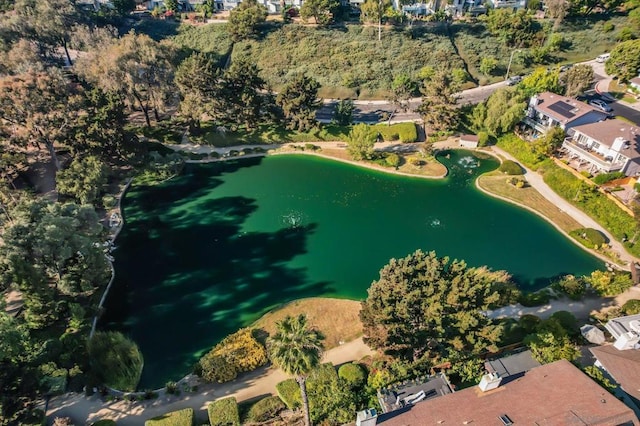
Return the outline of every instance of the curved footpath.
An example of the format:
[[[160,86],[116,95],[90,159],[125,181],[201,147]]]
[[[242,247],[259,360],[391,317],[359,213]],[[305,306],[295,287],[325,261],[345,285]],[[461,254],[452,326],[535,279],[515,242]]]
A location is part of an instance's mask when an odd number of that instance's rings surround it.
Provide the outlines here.
[[[207,420],[207,404],[222,397],[235,397],[239,401],[276,394],[276,384],[290,377],[279,369],[272,367],[263,367],[253,372],[245,374],[232,382],[221,384],[210,384],[200,385],[197,393],[183,393],[179,396],[163,395],[154,400],[142,402],[117,401],[105,402],[98,396],[87,397],[83,394],[69,393],[51,399],[47,413],[49,420],[58,417],[69,417],[77,424],[89,424],[100,419],[113,419],[121,426],[141,426],[148,419],[162,415],[168,412],[185,408],[194,408],[198,422]],[[330,362],[335,365],[356,361],[374,353],[360,338],[325,352],[322,362]]]
[[[622,244],[618,241],[596,221],[553,191],[544,181],[542,176],[521,164],[517,159],[498,147],[492,145],[491,149],[504,158],[517,162],[525,169],[525,177],[528,183],[543,196],[555,205],[562,211],[568,214],[584,227],[597,229],[603,233],[607,238],[613,250],[620,254],[620,259],[630,265],[636,259],[628,253]]]

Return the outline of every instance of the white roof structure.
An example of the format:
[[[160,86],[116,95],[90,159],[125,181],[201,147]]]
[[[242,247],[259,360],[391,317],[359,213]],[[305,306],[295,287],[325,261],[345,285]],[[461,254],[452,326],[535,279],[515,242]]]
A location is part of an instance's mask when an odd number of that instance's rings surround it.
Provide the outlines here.
[[[602,345],[606,340],[603,331],[592,325],[585,324],[580,329],[581,333],[584,338],[591,343]]]

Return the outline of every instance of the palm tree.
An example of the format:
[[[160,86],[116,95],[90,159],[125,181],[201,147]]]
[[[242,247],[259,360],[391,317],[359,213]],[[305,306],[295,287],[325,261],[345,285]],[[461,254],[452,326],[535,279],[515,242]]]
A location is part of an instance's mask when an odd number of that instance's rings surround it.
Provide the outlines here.
[[[311,426],[308,400],[306,389],[306,379],[309,372],[319,365],[322,354],[322,346],[321,342],[323,338],[319,332],[308,327],[306,315],[302,314],[297,317],[288,316],[276,324],[277,331],[275,335],[268,339],[267,345],[271,361],[286,373],[295,377],[300,387],[306,426]]]

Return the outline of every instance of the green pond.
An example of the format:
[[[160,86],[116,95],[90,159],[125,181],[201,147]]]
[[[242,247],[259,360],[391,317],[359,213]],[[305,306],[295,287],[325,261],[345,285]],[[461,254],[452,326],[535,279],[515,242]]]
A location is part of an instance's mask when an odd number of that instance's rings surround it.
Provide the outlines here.
[[[469,265],[509,270],[522,289],[533,290],[546,286],[551,278],[564,274],[586,274],[604,265],[579,248],[543,220],[525,210],[485,195],[474,187],[476,176],[498,166],[494,158],[477,159],[468,151],[452,151],[449,158],[439,158],[451,171],[446,179],[434,180],[397,176],[311,156],[288,155],[188,166],[184,175],[155,186],[134,185],[124,199],[125,226],[117,240],[116,261],[116,280],[107,301],[102,328],[123,330],[138,343],[146,359],[140,388],[155,388],[188,373],[199,356],[224,337],[282,303],[316,295],[362,300],[381,267],[392,257],[402,257],[418,249],[466,260]]]

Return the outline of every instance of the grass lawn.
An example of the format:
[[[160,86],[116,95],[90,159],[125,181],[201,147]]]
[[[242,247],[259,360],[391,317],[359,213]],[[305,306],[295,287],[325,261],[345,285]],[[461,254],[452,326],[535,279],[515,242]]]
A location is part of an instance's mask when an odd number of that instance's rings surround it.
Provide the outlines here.
[[[618,80],[612,80],[609,86],[608,91],[611,95],[617,99],[627,103],[633,104],[637,102],[636,98],[627,92],[627,85],[623,84],[620,84]],[[615,118],[620,118],[619,116]],[[633,124],[633,122],[630,123]]]
[[[324,343],[325,350],[339,346],[340,342],[348,342],[361,336],[363,332],[359,316],[359,312],[361,308],[360,302],[343,299],[321,298],[308,298],[291,302],[276,310],[266,314],[252,325],[253,328],[263,329],[271,335],[275,332],[277,322],[289,315],[296,316],[303,313],[307,316],[308,322],[311,326],[315,327],[325,336]]]
[[[507,176],[498,171],[494,171],[479,177],[478,184],[481,188],[489,192],[516,202],[526,206],[534,210],[550,220],[567,233],[573,230],[581,228],[581,225],[568,214],[563,212],[555,205],[542,196],[538,191],[531,187],[518,188],[506,182]]]

